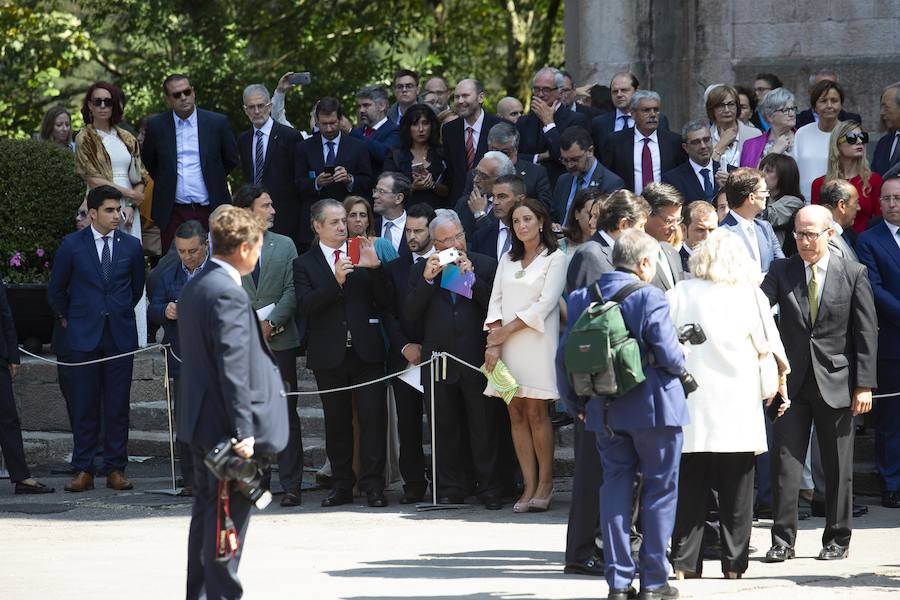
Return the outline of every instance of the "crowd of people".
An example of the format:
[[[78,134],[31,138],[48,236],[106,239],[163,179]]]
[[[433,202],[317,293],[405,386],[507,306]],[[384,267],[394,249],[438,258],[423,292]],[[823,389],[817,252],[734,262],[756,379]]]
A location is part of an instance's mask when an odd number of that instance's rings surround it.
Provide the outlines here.
[[[884,88],[880,114],[887,129],[869,162],[862,119],[844,108],[845,91],[833,72],[812,76],[807,111],[774,74],[758,74],[752,89],[717,83],[704,91],[705,115],[672,131],[659,93],[642,88],[634,73],[616,73],[607,86],[576,89],[569,74],[549,66],[534,73],[528,113],[519,99],[504,97],[490,114],[481,82],[464,78],[452,89],[445,79],[398,70],[390,92],[377,84],[357,91],[355,116],[335,98],[323,97],[312,108],[309,133],[296,128],[285,117],[291,74],[283,76],[272,96],[263,84],[247,85],[241,100],[248,124],[236,138],[225,116],[196,106],[202,94],[185,74],[170,74],[161,85],[169,111],[141,120],[135,136],[124,125],[124,95],[106,81],[90,86],[81,104],[85,125],[73,138],[68,112],[51,108],[41,128],[41,138],[74,149],[76,169],[88,188],[79,231],[65,238],[54,260],[49,296],[58,320],[57,352],[75,362],[115,356],[151,342],[160,326],[173,352],[169,372],[179,396],[187,394],[176,358],[186,345],[178,300],[185,285],[212,262],[209,222],[228,204],[253,213],[266,227],[255,268],[239,277],[288,393],[298,390],[296,357],[304,353],[317,382],[325,415],[327,508],[352,503],[358,491],[372,508],[386,506],[392,466],[388,444],[397,439],[403,505],[422,501],[431,481],[439,504],[460,504],[473,495],[491,511],[511,501],[513,513],[548,510],[553,499],[553,404],[558,400],[575,422],[575,472],[566,549],[566,572],[607,577],[611,598],[634,598],[631,584],[639,572],[643,599],[676,597],[668,578],[700,577],[712,513],[724,577],[737,579],[746,571],[753,515],[774,518],[769,562],[793,558],[800,497],[808,491],[826,522],[821,560],[846,557],[851,537],[853,420],[871,409],[873,388],[885,396],[900,391],[900,82]],[[131,489],[126,475],[131,356],[77,369],[80,384],[65,390],[74,438],[72,493],[93,488],[99,447],[108,488]],[[621,397],[575,395],[561,351],[584,309],[627,288],[620,304],[625,324],[640,348],[647,380]],[[875,403],[877,465],[884,485],[883,506],[900,509],[900,405],[888,398]],[[303,452],[296,396],[288,396],[288,443],[277,455],[283,506],[300,506]],[[483,370],[450,361],[438,381],[381,378],[416,366],[443,351]],[[203,473],[197,451],[181,446],[181,467],[187,491]],[[436,473],[425,468],[423,417],[435,420]],[[706,341],[686,350],[677,332],[689,324],[703,329]],[[52,492],[19,467],[16,493]],[[158,261],[146,281],[141,245],[148,255],[158,239]],[[239,165],[244,185],[232,195],[226,179]],[[687,399],[681,383],[686,372],[700,385]],[[3,455],[20,453],[21,442],[4,438]],[[7,335],[6,362],[16,363],[15,340]],[[233,415],[230,431],[239,442],[241,415]]]

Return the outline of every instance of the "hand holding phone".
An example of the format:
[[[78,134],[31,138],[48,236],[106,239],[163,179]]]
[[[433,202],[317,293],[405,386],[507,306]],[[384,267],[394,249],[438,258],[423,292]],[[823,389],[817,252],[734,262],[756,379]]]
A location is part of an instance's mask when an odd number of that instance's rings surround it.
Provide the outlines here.
[[[295,72],[288,76],[287,81],[290,85],[309,85],[311,82],[311,77],[310,72]]]
[[[438,253],[439,264],[442,266],[455,262],[460,256],[459,251],[455,248],[448,248]]]
[[[354,265],[358,265],[360,261],[361,238],[357,236],[349,239],[347,244],[348,246],[348,255],[352,264]]]

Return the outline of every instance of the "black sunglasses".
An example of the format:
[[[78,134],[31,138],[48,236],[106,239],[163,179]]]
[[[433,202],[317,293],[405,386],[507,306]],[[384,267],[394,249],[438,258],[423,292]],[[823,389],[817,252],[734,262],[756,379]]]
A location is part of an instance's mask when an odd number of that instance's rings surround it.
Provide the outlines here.
[[[95,107],[113,107],[114,103],[113,98],[91,98],[91,104]]]
[[[852,145],[859,144],[867,144],[869,140],[868,132],[861,132],[859,133],[850,133],[846,134],[839,139],[839,143],[848,143]]]
[[[192,88],[189,87],[183,90],[176,91],[170,94],[172,98],[177,99],[190,96],[193,92]]]

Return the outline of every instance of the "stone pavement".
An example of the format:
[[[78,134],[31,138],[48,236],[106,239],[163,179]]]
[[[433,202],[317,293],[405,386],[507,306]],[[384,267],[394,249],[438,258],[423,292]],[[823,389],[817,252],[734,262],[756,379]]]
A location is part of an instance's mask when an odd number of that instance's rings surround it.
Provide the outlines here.
[[[419,513],[413,507],[399,506],[397,489],[387,493],[392,504],[386,509],[369,509],[360,499],[355,506],[327,510],[319,507],[324,490],[304,492],[304,508],[283,510],[275,501],[266,511],[254,514],[240,571],[248,599],[279,598],[370,600],[409,598],[432,600],[605,598],[608,589],[602,579],[562,575],[569,479],[560,478],[556,486],[562,490],[549,512],[513,516],[510,507],[494,513],[479,507]],[[134,600],[183,597],[187,532],[190,510],[189,500],[148,493],[167,486],[164,461],[128,467],[136,490],[119,494],[105,488],[105,480],[98,477],[96,490],[78,495],[61,492],[42,496],[14,496],[6,482],[0,483],[0,598],[11,600],[78,598]],[[780,565],[760,563],[760,552],[751,557],[750,568],[741,581],[722,581],[717,562],[705,563],[707,579],[677,583],[683,597],[736,599],[801,597],[812,600],[836,598],[896,598],[900,592],[900,511],[881,508],[875,498],[857,498],[870,503],[870,513],[856,522],[850,558],[839,562],[816,561],[823,518],[802,522],[796,559]],[[752,543],[763,552],[768,548],[768,520],[754,526]],[[38,472],[42,480],[61,490],[67,478]]]

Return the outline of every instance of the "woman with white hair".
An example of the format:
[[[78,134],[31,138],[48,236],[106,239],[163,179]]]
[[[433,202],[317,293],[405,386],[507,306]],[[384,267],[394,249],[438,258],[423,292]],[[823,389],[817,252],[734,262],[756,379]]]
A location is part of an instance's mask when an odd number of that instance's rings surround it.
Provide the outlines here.
[[[771,153],[791,155],[793,151],[794,129],[796,122],[797,108],[794,94],[785,88],[778,88],[769,92],[758,105],[758,109],[763,115],[770,127],[766,135],[751,139],[746,141],[741,153],[740,166],[745,167],[757,168],[761,159]]]
[[[700,387],[687,398],[691,424],[685,426],[678,488],[679,492],[670,558],[677,578],[701,577],[703,561],[703,535],[708,493],[712,489],[718,490],[722,572],[727,579],[738,579],[747,568],[753,514],[754,456],[767,451],[760,368],[760,358],[771,352],[778,366],[779,391],[785,400],[779,415],[788,407],[785,379],[789,370],[786,355],[767,301],[752,274],[754,270],[742,240],[730,231],[719,229],[697,247],[688,262],[694,278],[680,282],[667,294],[675,327],[698,324],[708,337],[704,343],[691,346],[686,359],[686,367]]]

